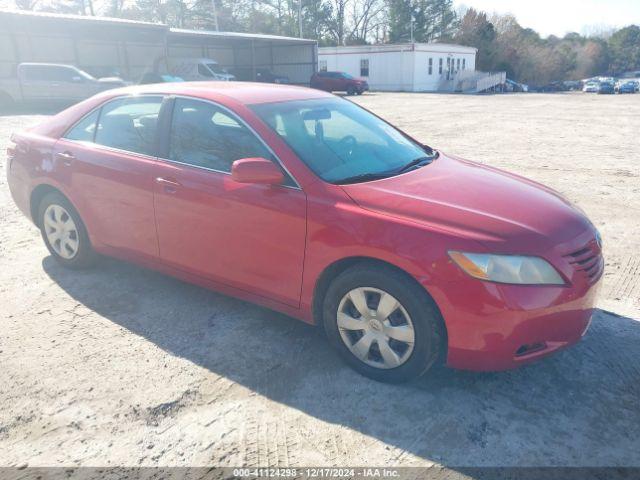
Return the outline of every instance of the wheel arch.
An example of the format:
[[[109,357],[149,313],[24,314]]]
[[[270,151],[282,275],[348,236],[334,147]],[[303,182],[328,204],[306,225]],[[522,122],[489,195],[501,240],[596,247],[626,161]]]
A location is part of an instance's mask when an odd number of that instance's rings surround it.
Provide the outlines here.
[[[43,199],[48,193],[57,193],[64,197],[77,211],[78,209],[67,195],[60,189],[48,183],[43,183],[36,186],[32,191],[30,195],[29,210],[33,223],[39,228],[41,228],[38,217],[38,210]]]
[[[438,319],[443,335],[443,344],[442,353],[446,359],[448,344],[448,332],[440,309],[436,301],[426,288],[412,275],[405,270],[394,264],[387,261],[372,257],[362,256],[352,256],[343,258],[335,261],[327,266],[317,278],[313,292],[312,307],[313,320],[316,325],[322,325],[322,307],[328,287],[334,279],[343,272],[356,265],[365,264],[384,266],[384,268],[391,268],[405,277],[420,288],[431,301],[440,314]]]

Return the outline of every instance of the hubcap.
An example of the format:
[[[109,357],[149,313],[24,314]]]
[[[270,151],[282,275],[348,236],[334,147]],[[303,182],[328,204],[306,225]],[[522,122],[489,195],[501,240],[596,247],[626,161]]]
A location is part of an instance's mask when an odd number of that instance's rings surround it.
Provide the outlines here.
[[[61,205],[52,204],[45,209],[44,218],[44,228],[46,237],[53,250],[61,257],[65,259],[72,259],[77,253],[79,245],[79,238],[77,228],[70,214]]]
[[[405,309],[396,298],[384,291],[373,287],[361,287],[352,290],[345,295],[340,302],[337,313],[337,324],[342,340],[347,347],[359,360],[373,367],[383,369],[389,369],[398,367],[406,362],[414,349],[415,334],[413,324],[409,315]]]

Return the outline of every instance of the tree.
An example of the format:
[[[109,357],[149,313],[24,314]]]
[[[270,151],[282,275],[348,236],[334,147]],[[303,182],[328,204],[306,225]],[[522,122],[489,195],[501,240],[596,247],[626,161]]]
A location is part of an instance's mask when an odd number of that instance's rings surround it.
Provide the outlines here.
[[[478,49],[476,60],[476,65],[479,70],[491,70],[494,64],[496,32],[492,23],[488,21],[486,13],[470,8],[461,19],[458,30],[454,38],[454,42],[468,46],[472,46]]]
[[[631,25],[615,32],[609,39],[608,44],[611,55],[611,72],[619,74],[631,70],[640,69],[640,27],[635,25]]]
[[[458,23],[452,0],[397,0],[388,0],[389,23],[389,39],[391,43],[411,41],[411,26],[413,17],[413,37],[415,42],[425,42],[442,41],[452,38]]]

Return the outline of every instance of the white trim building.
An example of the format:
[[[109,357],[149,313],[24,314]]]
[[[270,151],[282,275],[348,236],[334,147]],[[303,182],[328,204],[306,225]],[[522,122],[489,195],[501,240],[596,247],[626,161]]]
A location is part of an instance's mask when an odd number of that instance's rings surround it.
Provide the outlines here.
[[[473,47],[440,43],[411,43],[407,44],[395,44],[329,47],[318,48],[318,70],[342,71],[367,80],[372,90],[385,91],[455,91],[460,89],[462,80],[474,77],[477,49]]]

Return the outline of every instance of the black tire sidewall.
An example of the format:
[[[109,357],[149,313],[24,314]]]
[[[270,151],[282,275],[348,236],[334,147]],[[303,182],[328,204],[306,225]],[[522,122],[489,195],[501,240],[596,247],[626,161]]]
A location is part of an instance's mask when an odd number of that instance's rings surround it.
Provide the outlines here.
[[[74,269],[85,268],[92,265],[95,260],[95,256],[87,232],[85,225],[77,211],[68,199],[61,194],[56,192],[52,192],[45,195],[39,204],[37,221],[40,228],[41,234],[46,247],[55,260],[65,267]],[[46,210],[50,205],[58,205],[64,208],[72,218],[76,226],[79,242],[78,251],[74,257],[70,259],[66,259],[60,256],[52,247],[46,235],[44,225],[44,214]]]
[[[390,268],[374,265],[364,265],[351,268],[338,276],[331,284],[327,291],[323,304],[323,323],[329,341],[347,363],[358,372],[374,380],[391,383],[398,383],[408,381],[423,375],[438,359],[442,345],[443,334],[440,314],[435,304],[425,290],[405,275]],[[408,313],[414,326],[415,338],[414,349],[409,359],[401,366],[391,369],[379,369],[366,364],[353,355],[341,338],[337,323],[337,311],[340,301],[347,292],[358,287],[371,287],[383,290],[394,296],[402,305]]]

